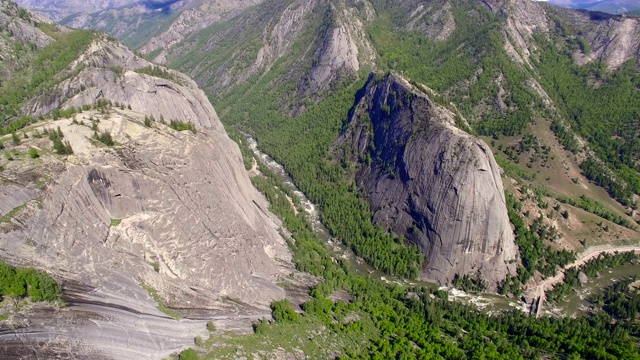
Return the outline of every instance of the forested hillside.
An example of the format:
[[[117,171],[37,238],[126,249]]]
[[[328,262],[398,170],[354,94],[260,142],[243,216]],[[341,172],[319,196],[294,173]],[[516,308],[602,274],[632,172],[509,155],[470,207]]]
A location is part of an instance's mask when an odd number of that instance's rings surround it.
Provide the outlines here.
[[[611,70],[595,61],[581,67],[574,62],[575,52],[589,54],[589,39],[596,36],[571,25],[551,8],[538,3],[526,9],[545,21],[523,44],[513,38],[512,22],[523,21],[519,12],[525,1],[497,1],[488,6],[480,2],[436,1],[426,7],[415,1],[402,3],[378,0],[370,2],[299,3],[283,1],[257,6],[228,21],[216,24],[176,45],[167,58],[172,65],[192,75],[210,93],[226,124],[254,135],[262,148],[283,164],[298,186],[322,208],[323,218],[330,230],[367,262],[391,274],[414,277],[421,261],[397,243],[408,243],[394,234],[383,235],[389,229],[370,227],[372,214],[353,187],[350,166],[360,166],[335,162],[330,153],[370,69],[399,71],[417,84],[424,84],[438,93],[436,100],[456,110],[469,121],[471,132],[491,141],[499,161],[517,181],[532,184],[541,191],[541,201],[534,202],[537,212],[514,209],[512,218],[521,217],[526,229],[545,211],[544,205],[567,195],[602,199],[598,188],[581,189],[581,176],[604,188],[617,203],[607,199],[607,207],[627,223],[637,220],[624,213],[623,207],[634,207],[634,193],[638,193],[637,140],[633,134],[636,91],[631,91],[638,72],[634,64]],[[553,275],[556,266],[566,264],[580,245],[569,227],[551,225],[552,221],[568,222],[561,213],[551,214],[539,225],[553,230],[550,235],[517,236],[523,267],[514,275],[522,285],[533,277]],[[334,30],[345,30],[357,47],[357,66],[331,69],[336,76],[329,89],[313,87],[314,69],[322,67],[323,52],[332,46]],[[535,147],[524,142],[544,125],[556,134],[557,140],[535,140]],[[554,166],[566,167],[567,162],[579,166],[583,175],[553,173]],[[558,141],[573,155],[558,147],[550,156],[551,146]],[[522,188],[506,189],[522,200]],[[597,221],[583,223],[594,232]],[[362,26],[356,29],[343,25],[349,21]],[[284,23],[294,13],[298,23]],[[620,236],[635,236],[627,230],[620,230]],[[270,40],[264,40],[262,33],[271,31]],[[526,175],[531,169],[543,175]],[[603,114],[608,114],[606,122],[601,121]]]

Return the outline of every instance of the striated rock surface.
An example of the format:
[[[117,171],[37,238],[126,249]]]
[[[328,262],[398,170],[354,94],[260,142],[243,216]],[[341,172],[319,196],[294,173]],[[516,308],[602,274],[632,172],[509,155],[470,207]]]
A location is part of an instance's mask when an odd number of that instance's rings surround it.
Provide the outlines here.
[[[84,356],[83,347],[109,358],[128,358],[152,354],[151,358],[159,358],[188,345],[204,330],[204,322],[177,322],[160,313],[143,285],[156,289],[163,302],[185,315],[214,319],[218,316],[268,316],[269,302],[285,297],[285,292],[274,283],[291,271],[289,250],[277,230],[279,224],[267,211],[268,205],[252,186],[243,167],[238,147],[222,132],[203,128],[197,133],[175,131],[157,122],[148,128],[142,124],[143,114],[119,109],[106,116],[94,111],[76,116],[86,125],[76,124],[70,119],[34,125],[39,132],[59,127],[76,153],[66,159],[47,153],[49,140],[39,139],[23,143],[15,149],[23,152],[30,146],[43,149],[40,159],[4,162],[0,200],[3,217],[13,211],[9,221],[0,225],[0,257],[14,263],[46,270],[60,280],[80,284],[83,290],[68,300],[70,306],[54,317],[61,328],[42,323],[48,328],[34,338],[30,334],[38,329],[39,319],[27,320],[33,325],[0,336],[2,340],[39,341],[44,337],[73,339],[74,351]],[[92,140],[91,118],[99,119],[98,131],[108,131],[120,145],[109,149]],[[98,323],[76,319],[80,315],[101,319]],[[70,331],[68,325],[77,321],[77,325]],[[130,336],[134,341],[121,346]],[[116,343],[119,351],[111,352]],[[103,321],[107,329],[100,330]]]
[[[96,35],[91,46],[55,78],[61,82],[49,91],[27,102],[26,114],[42,115],[56,108],[78,108],[102,100],[100,107],[58,120],[41,121],[18,131],[21,142],[14,145],[9,134],[0,138],[12,155],[0,157],[0,258],[15,265],[30,266],[46,271],[63,284],[64,308],[35,304],[10,315],[9,320],[0,320],[0,358],[66,358],[95,359],[162,358],[193,345],[196,335],[207,339],[206,321],[213,320],[220,329],[250,329],[248,321],[270,316],[269,303],[285,297],[285,291],[275,284],[293,271],[289,249],[278,232],[281,223],[268,211],[268,203],[252,186],[236,144],[230,140],[203,92],[187,76],[152,64],[134,55],[131,51],[103,35]],[[57,155],[45,133],[59,129],[75,154],[66,156]],[[188,122],[194,125],[194,131],[175,131],[161,119]],[[93,138],[95,133],[109,132],[116,144],[109,148]],[[158,310],[169,308],[188,319],[176,320]],[[29,157],[30,148],[39,152],[37,157]],[[152,115],[156,121],[144,123]]]
[[[361,163],[355,175],[358,186],[364,191],[372,209],[374,222],[405,236],[422,249],[426,260],[422,274],[423,278],[444,283],[450,282],[456,274],[480,275],[492,288],[509,273],[514,274],[517,251],[507,213],[500,171],[489,148],[483,141],[472,136],[454,126],[456,116],[447,109],[435,105],[428,97],[397,74],[391,74],[380,81],[371,79],[351,118],[347,130],[336,142],[336,151],[342,147],[351,161]],[[460,117],[458,123],[465,124]]]

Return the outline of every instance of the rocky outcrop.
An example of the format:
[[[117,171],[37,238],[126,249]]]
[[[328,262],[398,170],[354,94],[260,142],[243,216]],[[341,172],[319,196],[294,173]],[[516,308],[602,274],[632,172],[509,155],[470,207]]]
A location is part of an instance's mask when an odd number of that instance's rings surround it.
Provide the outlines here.
[[[85,104],[91,104],[101,99],[106,99],[129,106],[135,111],[170,120],[188,121],[199,126],[224,131],[215,111],[204,94],[191,79],[178,72],[155,65],[135,55],[126,47],[103,36],[98,36],[88,49],[64,71],[73,76],[61,82],[49,93],[33,99],[26,107],[25,113],[36,116],[49,113],[52,109],[61,108],[79,107]],[[163,72],[163,77],[151,76],[143,72],[152,68]]]
[[[571,38],[579,37],[591,44],[589,50],[584,49],[575,53],[575,59],[580,64],[585,64],[592,61],[601,61],[607,64],[610,70],[618,69],[627,61],[633,59],[640,61],[640,53],[637,45],[640,41],[640,19],[581,10],[559,8],[545,3],[526,0],[491,0],[491,4],[505,15],[507,19],[505,30],[507,42],[506,47],[508,52],[519,62],[527,62],[536,49],[536,43],[533,38],[534,33],[547,33],[556,29],[558,21],[575,29],[561,35]]]
[[[328,24],[322,44],[316,52],[311,70],[308,76],[310,84],[307,90],[311,97],[315,95],[326,91],[348,78],[356,76],[363,66],[371,66],[375,63],[376,53],[368,39],[363,21],[372,20],[373,6],[367,1],[361,1],[358,5],[362,10],[355,7],[349,7],[339,1],[329,7],[329,15],[333,21]]]
[[[175,131],[157,122],[146,128],[142,123],[144,115],[126,110],[117,110],[108,115],[95,111],[76,116],[84,125],[75,123],[70,119],[35,125],[39,132],[60,127],[76,154],[66,159],[44,153],[39,159],[6,161],[2,179],[12,185],[1,185],[2,217],[13,211],[9,221],[0,225],[0,256],[14,263],[33,266],[47,271],[62,281],[80,284],[85,290],[69,301],[70,308],[55,322],[69,323],[74,317],[66,312],[87,313],[86,303],[92,304],[89,317],[110,317],[108,325],[127,330],[127,334],[108,331],[100,334],[94,322],[83,322],[67,333],[77,344],[110,354],[109,341],[124,342],[123,336],[140,339],[118,350],[119,358],[154,352],[154,357],[162,357],[188,344],[183,340],[199,334],[195,323],[187,327],[164,316],[155,309],[155,302],[141,286],[145,285],[157,290],[164,302],[188,315],[193,308],[211,318],[222,315],[231,316],[239,311],[228,299],[247,304],[242,311],[244,315],[267,314],[269,302],[285,297],[284,291],[275,285],[278,278],[290,272],[290,257],[286,244],[277,232],[278,223],[267,211],[268,204],[253,188],[243,167],[238,147],[222,132],[202,128],[197,134]],[[100,146],[92,139],[91,117],[100,131],[108,131],[120,145],[113,149]],[[29,146],[47,149],[49,141],[35,139],[16,148],[19,152]],[[161,343],[168,341],[173,347],[143,347],[150,344],[146,338]],[[62,329],[54,329],[45,333],[60,340]],[[179,333],[189,327],[192,336],[170,336],[171,332]],[[137,326],[141,323],[160,325],[158,329]],[[33,339],[19,331],[17,335],[26,341]],[[114,308],[122,309],[114,314]]]
[[[547,5],[548,11],[580,30],[581,37],[590,43],[591,49],[587,52],[576,52],[575,57],[577,62],[582,64],[594,61],[601,61],[606,63],[611,70],[618,69],[627,61],[633,59],[640,62],[640,53],[638,47],[640,40],[640,19],[621,16],[609,15],[601,13],[595,13],[579,10],[559,9]]]
[[[409,16],[409,21],[407,25],[407,29],[421,31],[430,39],[437,41],[444,41],[456,30],[456,24],[452,9],[452,4],[448,1],[440,2],[431,2],[427,3],[421,2],[417,4]]]
[[[382,79],[371,78],[350,119],[347,129],[336,143],[336,154],[346,150],[350,160],[359,164],[355,175],[357,184],[364,192],[371,206],[374,222],[406,237],[423,250],[426,260],[421,277],[441,283],[449,283],[456,274],[480,275],[492,288],[509,273],[514,274],[517,250],[507,214],[500,172],[489,147],[482,141],[457,128],[454,123],[464,126],[464,120],[444,107],[438,106],[426,95],[397,74],[391,74]]]
[[[207,91],[220,97],[234,87],[251,79],[270,79],[262,76],[276,70],[280,75],[270,80],[270,87],[278,88],[285,83],[291,85],[291,90],[286,93],[287,100],[283,102],[284,111],[293,115],[300,114],[308,104],[317,102],[346,82],[356,79],[362,71],[368,72],[376,69],[375,61],[377,54],[369,39],[366,29],[367,23],[375,18],[375,10],[368,0],[349,1],[341,0],[297,0],[293,1],[273,0],[250,7],[223,25],[196,33],[175,45],[167,53],[167,63],[187,72]]]
[[[315,1],[295,1],[286,7],[275,22],[271,28],[265,27],[263,31],[263,37],[262,41],[263,45],[258,52],[255,60],[246,74],[241,75],[244,81],[250,76],[262,71],[266,72],[270,70],[271,66],[290,49],[294,42],[296,37],[308,26],[308,17],[315,4]]]
[[[269,303],[286,295],[275,283],[293,271],[289,249],[278,231],[280,223],[268,210],[268,203],[252,186],[236,144],[229,139],[206,95],[189,79],[180,73],[152,65],[105,35],[96,35],[92,45],[55,78],[62,81],[47,93],[28,101],[27,114],[42,115],[54,108],[77,108],[103,100],[100,109],[86,110],[69,118],[39,122],[17,132],[22,142],[15,146],[7,135],[1,139],[14,158],[0,158],[0,258],[15,265],[31,266],[49,273],[62,283],[65,306],[60,309],[35,304],[1,322],[0,354],[12,357],[39,356],[51,359],[69,354],[86,359],[162,358],[193,345],[194,336],[207,337],[206,322],[213,319],[222,330],[270,315]],[[75,154],[66,156],[56,155],[49,139],[42,134],[59,129]],[[175,131],[161,119],[194,123],[194,131]],[[108,132],[117,144],[109,148],[93,138],[95,133]],[[158,310],[159,302],[191,320],[175,320]],[[38,150],[39,157],[26,156],[31,148]],[[157,121],[145,124],[145,118],[151,116]]]

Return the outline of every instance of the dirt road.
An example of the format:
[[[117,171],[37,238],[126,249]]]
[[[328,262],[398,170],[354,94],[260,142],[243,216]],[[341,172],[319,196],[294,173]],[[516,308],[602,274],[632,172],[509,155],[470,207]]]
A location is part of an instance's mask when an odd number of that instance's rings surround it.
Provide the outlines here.
[[[636,253],[640,253],[640,245],[636,244],[637,245],[617,246],[613,246],[607,245],[591,247],[577,255],[577,259],[558,272],[555,276],[545,279],[541,282],[530,288],[529,293],[534,299],[541,299],[537,311],[538,316],[541,311],[542,305],[546,299],[545,294],[545,290],[550,290],[555,285],[563,281],[565,271],[572,268],[582,266],[587,262],[597,257],[601,254],[612,254],[616,252],[624,252],[635,251]]]

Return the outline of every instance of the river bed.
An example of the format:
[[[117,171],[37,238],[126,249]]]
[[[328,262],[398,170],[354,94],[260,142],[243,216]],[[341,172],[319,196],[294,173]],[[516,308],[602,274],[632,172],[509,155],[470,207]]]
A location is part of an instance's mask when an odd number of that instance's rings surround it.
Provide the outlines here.
[[[614,268],[602,270],[598,276],[593,278],[589,278],[587,283],[584,286],[576,288],[575,291],[570,292],[559,304],[557,304],[555,309],[550,310],[551,313],[558,315],[571,316],[573,317],[586,315],[590,305],[588,299],[592,296],[596,294],[602,289],[610,285],[614,282],[622,279],[640,274],[640,264],[637,263],[618,266]]]

